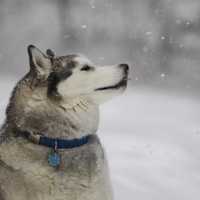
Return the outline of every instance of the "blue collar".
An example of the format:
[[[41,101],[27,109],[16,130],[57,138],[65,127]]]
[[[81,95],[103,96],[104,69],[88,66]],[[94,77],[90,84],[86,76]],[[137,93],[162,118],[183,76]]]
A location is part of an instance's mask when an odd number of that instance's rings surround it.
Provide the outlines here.
[[[31,141],[36,144],[45,146],[50,148],[57,149],[67,149],[79,147],[83,145],[87,144],[92,135],[82,136],[84,137],[73,139],[68,139],[52,138],[44,136],[39,135],[34,135],[27,131],[20,131],[21,135],[23,135],[23,136]]]
[[[79,147],[83,145],[88,143],[90,138],[92,138],[92,135],[90,135],[84,136],[78,139],[66,139],[52,138],[44,136],[42,136],[39,134],[36,135],[27,131],[22,131],[20,135],[24,136],[25,137],[31,141],[36,144],[45,146],[53,149],[53,151],[51,150],[48,155],[48,162],[50,166],[56,168],[60,166],[62,162],[62,158],[60,152],[59,154],[59,149],[69,149]]]
[[[91,135],[86,135],[88,136],[84,136],[78,139],[67,139],[51,138],[43,136],[40,137],[39,142],[38,144],[41,145],[55,149],[67,149],[79,147],[87,143],[88,143],[90,136]]]

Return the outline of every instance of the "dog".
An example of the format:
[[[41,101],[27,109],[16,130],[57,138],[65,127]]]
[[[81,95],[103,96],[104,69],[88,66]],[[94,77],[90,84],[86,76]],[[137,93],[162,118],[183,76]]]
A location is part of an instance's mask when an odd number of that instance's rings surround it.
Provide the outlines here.
[[[98,128],[99,120],[99,105],[115,96],[124,92],[127,86],[129,66],[126,64],[122,64],[110,66],[96,66],[88,59],[81,55],[56,56],[54,52],[49,49],[44,53],[33,45],[29,45],[28,50],[30,70],[16,85],[13,91],[8,105],[6,111],[6,119],[2,126],[0,133],[0,200],[109,200],[113,199],[108,166],[105,154],[99,139],[96,133]]]

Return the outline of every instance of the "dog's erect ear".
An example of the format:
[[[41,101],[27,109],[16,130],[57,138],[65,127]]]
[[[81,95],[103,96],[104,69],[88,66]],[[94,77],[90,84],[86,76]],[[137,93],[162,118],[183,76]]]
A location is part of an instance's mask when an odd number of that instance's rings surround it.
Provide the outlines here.
[[[29,45],[28,47],[29,61],[31,69],[32,70],[34,70],[37,74],[41,76],[42,75],[48,75],[51,69],[51,62],[50,58],[40,51],[39,49],[32,45]]]

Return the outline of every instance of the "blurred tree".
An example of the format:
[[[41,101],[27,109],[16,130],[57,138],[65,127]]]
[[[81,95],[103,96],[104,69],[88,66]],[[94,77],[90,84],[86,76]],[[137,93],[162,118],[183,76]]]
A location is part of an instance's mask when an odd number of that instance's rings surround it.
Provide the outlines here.
[[[2,25],[4,24],[5,12],[4,6],[5,0],[0,0],[0,24],[2,29]],[[1,35],[1,31],[0,33]]]
[[[5,4],[5,0],[0,0],[0,27],[2,30],[5,24],[5,16],[6,18],[4,6]],[[3,57],[2,53],[4,48],[6,47],[4,47],[4,43],[5,42],[1,41],[0,50],[0,61],[1,65],[4,65],[4,63],[2,62],[6,61],[2,59]],[[3,31],[0,31],[0,38],[4,37],[3,36]]]
[[[56,4],[58,11],[59,22],[60,30],[60,37],[59,39],[60,43],[59,47],[64,50],[69,49],[73,51],[77,43],[77,39],[74,28],[73,27],[73,19],[71,13],[71,4],[70,0],[57,0],[56,3]]]
[[[160,25],[160,31],[157,43],[157,48],[158,46],[157,52],[159,63],[160,73],[165,74],[170,74],[171,69],[170,65],[172,65],[170,63],[174,54],[171,42],[171,33],[173,30],[171,29],[173,29],[171,25],[174,19],[170,9],[169,9],[163,1],[164,0],[151,0],[150,2],[150,6],[151,12],[156,19]]]

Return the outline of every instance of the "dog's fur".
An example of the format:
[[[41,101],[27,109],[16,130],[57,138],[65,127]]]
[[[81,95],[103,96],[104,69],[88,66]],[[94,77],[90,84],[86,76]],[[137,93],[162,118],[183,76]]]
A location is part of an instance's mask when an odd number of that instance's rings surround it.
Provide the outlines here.
[[[99,104],[124,91],[126,87],[128,72],[128,66],[124,64],[111,66],[105,66],[97,67],[86,58],[80,55],[72,55],[56,57],[49,49],[45,55],[37,48],[31,45],[28,48],[30,64],[30,72],[21,80],[20,80],[13,91],[6,113],[6,120],[1,130],[0,151],[0,200],[112,200],[112,195],[107,165],[106,159],[100,142],[96,134],[99,121]],[[42,133],[49,137],[68,139],[79,138],[85,135],[91,134],[93,135],[87,144],[77,148],[60,150],[62,158],[62,162],[59,168],[54,168],[48,165],[47,157],[50,148],[32,143],[26,138],[20,136],[22,131],[27,131],[33,134]]]

